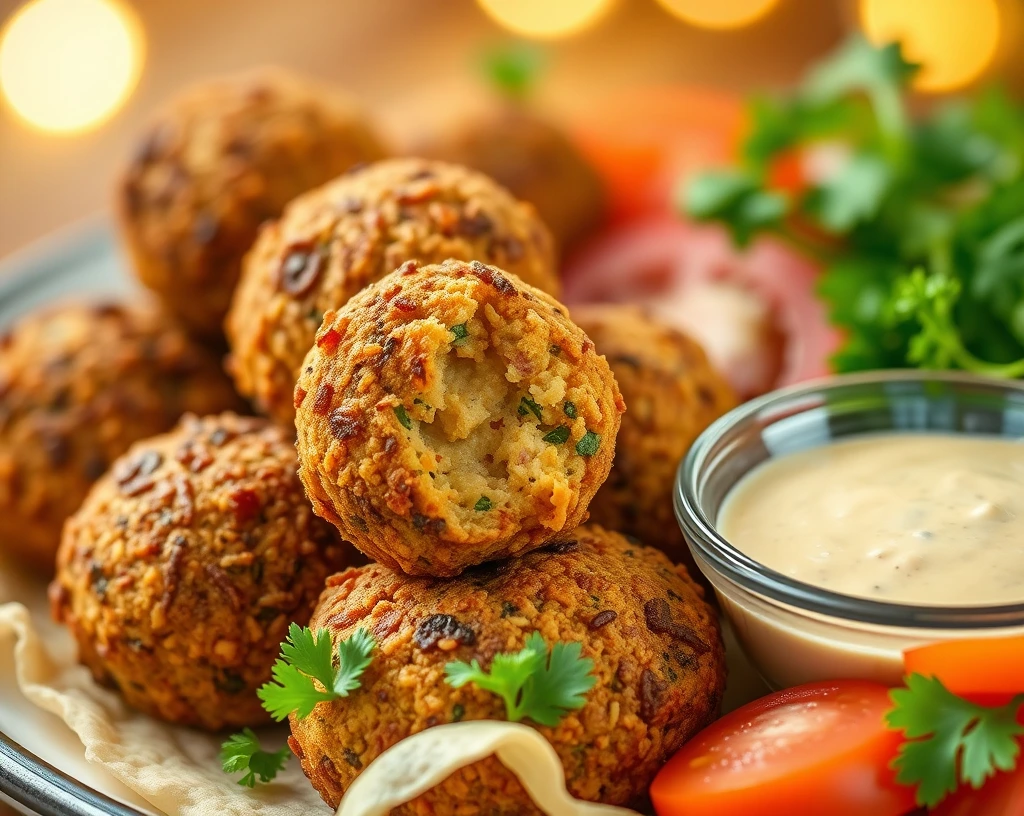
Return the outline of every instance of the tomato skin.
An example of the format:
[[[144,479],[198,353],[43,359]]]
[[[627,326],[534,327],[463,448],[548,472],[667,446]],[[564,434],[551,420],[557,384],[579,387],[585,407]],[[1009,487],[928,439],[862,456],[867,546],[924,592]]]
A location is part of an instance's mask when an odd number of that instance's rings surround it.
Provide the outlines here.
[[[737,97],[706,89],[678,86],[651,86],[614,91],[599,101],[590,113],[578,117],[571,131],[577,145],[602,177],[608,194],[610,221],[617,223],[645,214],[668,213],[673,210],[673,193],[679,181],[695,170],[732,163],[737,154],[745,120],[742,101]]]
[[[914,809],[914,790],[896,785],[889,767],[902,739],[900,734],[885,727],[884,714],[891,706],[888,687],[864,681],[828,681],[777,692],[732,712],[697,735],[670,760],[653,782],[650,793],[658,816],[889,816],[900,816]]]
[[[952,692],[986,705],[1006,704],[1014,695],[1024,692],[1024,636],[1000,638],[982,638],[941,642],[907,650],[904,654],[905,672],[937,677]]]
[[[988,780],[980,790],[966,789],[961,790],[941,803],[931,811],[932,816],[1024,816],[1024,765],[1012,772],[999,774]]]

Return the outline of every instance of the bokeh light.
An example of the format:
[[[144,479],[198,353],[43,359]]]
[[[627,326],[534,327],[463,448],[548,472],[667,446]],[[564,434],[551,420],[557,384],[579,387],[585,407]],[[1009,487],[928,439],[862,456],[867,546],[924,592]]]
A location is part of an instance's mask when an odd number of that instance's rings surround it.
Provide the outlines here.
[[[995,0],[860,0],[861,23],[868,38],[878,44],[901,40],[907,58],[923,66],[915,80],[915,87],[922,91],[937,92],[954,90],[969,84],[983,73],[995,56],[1000,38],[1000,10]]]
[[[779,0],[657,0],[663,7],[675,16],[695,26],[714,29],[732,29],[749,25],[767,14],[778,4]]]
[[[0,38],[0,89],[14,111],[30,124],[47,131],[69,133],[94,127],[108,118],[124,104],[138,80],[143,59],[143,40],[138,20],[131,11],[113,0],[31,0],[10,18]]]
[[[594,24],[607,13],[616,0],[478,0],[479,4],[490,17],[508,30],[525,37],[546,39],[564,37],[581,31]]]

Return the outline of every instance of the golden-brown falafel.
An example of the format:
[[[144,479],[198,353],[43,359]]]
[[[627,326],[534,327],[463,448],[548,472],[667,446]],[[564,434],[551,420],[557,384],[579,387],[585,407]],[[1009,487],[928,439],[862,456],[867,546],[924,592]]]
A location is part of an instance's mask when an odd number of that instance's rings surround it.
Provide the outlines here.
[[[725,379],[711,365],[699,344],[634,306],[606,304],[574,307],[573,317],[609,362],[628,408],[621,425],[612,472],[590,505],[592,521],[633,536],[664,551],[675,563],[685,563],[699,576],[673,513],[673,491],[678,464],[698,434],[736,404],[736,397]]]
[[[327,576],[348,564],[348,549],[330,526],[313,515],[295,473],[295,451],[289,434],[262,419],[225,414],[200,419],[187,416],[173,432],[137,443],[93,489],[80,510],[67,521],[58,558],[58,573],[50,589],[54,616],[67,624],[78,644],[80,658],[99,681],[118,686],[129,704],[163,720],[211,729],[258,724],[270,720],[255,692],[267,680],[290,622],[306,624]]]
[[[304,771],[326,802],[333,808],[362,768],[401,739],[432,726],[463,720],[506,719],[503,699],[471,684],[455,689],[445,683],[445,663],[478,660],[486,670],[497,653],[518,651],[532,632],[538,631],[549,644],[559,641],[581,642],[583,656],[594,660],[596,681],[582,709],[567,714],[555,727],[536,727],[561,757],[570,793],[579,798],[622,806],[642,796],[660,767],[686,740],[718,715],[725,682],[724,653],[716,616],[684,569],[673,567],[661,553],[594,525],[572,531],[570,539],[518,559],[475,568],[452,580],[410,578],[376,563],[331,577],[310,623],[313,630],[327,629],[336,643],[364,626],[380,644],[358,690],[346,698],[320,705],[302,722],[292,716],[290,744]],[[459,770],[428,793],[392,813],[441,816],[507,816],[540,813],[511,772],[492,757]]]
[[[51,574],[64,520],[78,508],[94,481],[135,441],[170,429],[184,412],[216,412],[244,408],[217,360],[163,314],[148,304],[52,307],[24,318],[0,338],[0,548]]]
[[[425,151],[427,155],[466,166],[486,174],[505,187],[516,197],[534,205],[541,218],[551,231],[558,249],[564,252],[591,233],[601,224],[605,214],[605,194],[600,176],[560,128],[538,115],[518,107],[508,106],[490,114],[470,118],[428,146]]]
[[[303,358],[310,348],[325,311],[340,308],[359,291],[410,259],[433,264],[451,258],[495,263],[529,283],[555,295],[557,283],[551,237],[530,206],[519,202],[487,177],[461,167],[413,158],[384,161],[355,171],[294,201],[280,220],[264,229],[245,263],[243,275],[226,324],[232,352],[231,369],[239,389],[278,421],[290,425],[294,418],[292,394]]]
[[[278,216],[286,204],[297,195],[340,174],[354,164],[381,159],[387,152],[353,100],[280,69],[265,69],[202,83],[183,92],[154,119],[117,188],[117,206],[121,227],[138,275],[188,326],[205,335],[218,336],[238,277],[242,256],[250,249],[262,221]]]
[[[300,475],[316,512],[336,525],[343,536],[375,560],[415,575],[452,576],[477,563],[527,552],[577,527],[585,518],[588,503],[606,477],[612,460],[623,403],[607,363],[553,297],[496,268],[477,262],[450,261],[420,268],[413,261],[364,290],[339,311],[326,314],[295,389]]]

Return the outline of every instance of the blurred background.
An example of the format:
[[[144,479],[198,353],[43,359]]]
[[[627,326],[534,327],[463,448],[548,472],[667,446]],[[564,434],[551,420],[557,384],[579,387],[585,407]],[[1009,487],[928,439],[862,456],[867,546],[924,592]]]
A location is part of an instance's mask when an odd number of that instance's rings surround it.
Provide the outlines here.
[[[533,103],[569,128],[589,128],[609,114],[603,100],[657,84],[717,89],[727,94],[786,84],[858,28],[878,42],[901,37],[908,55],[926,66],[916,82],[924,95],[957,93],[984,79],[999,77],[1014,91],[1024,86],[1024,64],[1009,58],[1021,52],[1021,5],[1015,0],[547,0],[218,0],[0,0],[0,257],[106,208],[115,175],[152,110],[179,88],[204,77],[266,63],[281,64],[347,88],[358,94],[386,130],[405,143],[491,94],[481,63],[483,53],[517,40],[538,42],[544,58],[543,74],[533,91]],[[697,104],[694,117],[717,115]]]

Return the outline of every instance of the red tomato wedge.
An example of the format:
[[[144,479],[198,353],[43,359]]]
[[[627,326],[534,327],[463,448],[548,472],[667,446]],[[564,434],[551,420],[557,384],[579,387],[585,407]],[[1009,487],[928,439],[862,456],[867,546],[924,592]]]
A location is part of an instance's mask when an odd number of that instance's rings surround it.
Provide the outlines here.
[[[832,681],[805,685],[773,694],[733,711],[698,734],[674,756],[656,778],[649,793],[659,816],[898,816],[914,810],[914,792],[909,788],[896,785],[888,766],[896,753],[902,736],[885,728],[884,715],[891,706],[888,687],[865,681]]]
[[[965,789],[958,792],[931,811],[932,816],[1024,816],[1024,767],[1021,767],[1010,773],[1000,773],[988,780],[980,790]]]
[[[979,697],[1009,697],[1024,692],[1024,636],[1000,638],[980,638],[931,644],[906,651],[904,657],[906,672],[937,677],[948,689],[956,694],[983,702]]]
[[[578,146],[603,178],[608,193],[610,217],[614,221],[628,219],[644,213],[668,211],[672,206],[673,191],[680,180],[695,170],[729,163],[735,156],[744,125],[743,103],[739,98],[711,90],[678,86],[659,86],[646,88],[633,87],[607,95],[593,106],[592,112],[579,118],[571,131]]]

